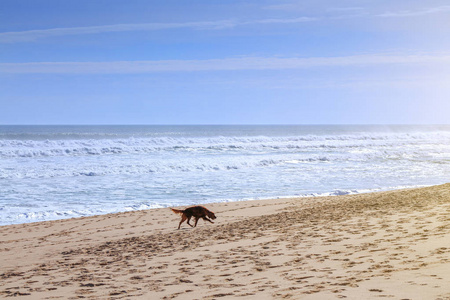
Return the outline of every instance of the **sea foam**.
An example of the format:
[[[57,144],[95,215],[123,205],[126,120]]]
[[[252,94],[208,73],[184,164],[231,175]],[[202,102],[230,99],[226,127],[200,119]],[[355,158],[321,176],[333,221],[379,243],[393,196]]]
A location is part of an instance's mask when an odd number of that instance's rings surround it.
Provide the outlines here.
[[[263,199],[292,196],[340,195],[388,189],[400,186],[408,187],[444,183],[450,170],[450,127],[402,126],[393,127],[341,126],[161,126],[122,127],[118,126],[52,127],[0,127],[0,225],[162,207],[248,199]]]

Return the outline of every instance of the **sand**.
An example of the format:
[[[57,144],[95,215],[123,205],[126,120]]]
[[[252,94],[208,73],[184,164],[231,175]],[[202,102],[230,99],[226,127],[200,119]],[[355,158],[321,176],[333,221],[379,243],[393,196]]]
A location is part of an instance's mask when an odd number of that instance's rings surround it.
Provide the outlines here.
[[[201,220],[195,229],[183,224],[180,230],[176,230],[180,217],[167,209],[158,209],[65,220],[6,226],[0,227],[0,298],[17,296],[21,299],[246,299],[377,299],[381,298],[404,299],[450,299],[450,184],[424,188],[332,197],[285,199],[210,204],[205,206],[215,212],[217,217],[215,225]]]

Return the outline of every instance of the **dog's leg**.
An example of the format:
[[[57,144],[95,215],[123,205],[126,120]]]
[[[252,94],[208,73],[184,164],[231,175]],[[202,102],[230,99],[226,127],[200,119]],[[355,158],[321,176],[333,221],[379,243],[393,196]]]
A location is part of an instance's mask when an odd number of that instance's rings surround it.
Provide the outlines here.
[[[215,223],[209,219],[205,216],[203,217],[202,217],[205,221],[209,221],[211,223]]]
[[[191,218],[192,217],[187,217],[187,224],[191,226],[192,227],[196,227],[192,225],[189,223],[189,222]]]
[[[183,214],[181,220],[179,224],[178,229],[180,229],[181,224],[188,218]]]
[[[195,221],[195,225],[192,227],[196,227],[199,219],[198,217],[194,217],[196,218]]]

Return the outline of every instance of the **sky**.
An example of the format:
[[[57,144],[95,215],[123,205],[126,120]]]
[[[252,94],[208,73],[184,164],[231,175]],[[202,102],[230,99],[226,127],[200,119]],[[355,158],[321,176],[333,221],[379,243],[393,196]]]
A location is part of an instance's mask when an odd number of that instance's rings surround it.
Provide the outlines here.
[[[142,0],[0,0],[0,125],[40,124],[450,124],[450,2],[438,0],[302,0],[226,0],[166,0],[162,1]]]

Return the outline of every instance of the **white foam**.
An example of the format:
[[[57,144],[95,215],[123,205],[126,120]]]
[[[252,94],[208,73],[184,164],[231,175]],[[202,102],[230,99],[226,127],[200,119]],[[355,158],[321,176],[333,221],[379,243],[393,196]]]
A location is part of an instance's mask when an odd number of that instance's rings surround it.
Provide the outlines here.
[[[171,134],[166,136],[162,134],[131,136],[112,134],[72,134],[61,133],[36,137],[31,135],[0,137],[0,188],[2,192],[0,199],[0,224],[8,224],[109,213],[114,212],[203,203],[255,199],[268,199],[288,196],[307,197],[330,195],[342,195],[387,189],[391,187],[438,184],[448,181],[446,174],[450,174],[450,131],[428,132],[355,132],[351,134],[315,134],[265,136],[261,135],[247,136],[243,134],[233,136],[225,130],[222,135]]]
[[[334,149],[397,145],[398,146],[406,146],[412,143],[427,141],[433,142],[450,141],[450,133],[382,134],[371,133],[364,135],[338,135],[334,136],[318,135],[310,135],[299,137],[267,137],[263,136],[251,137],[182,138],[165,137],[151,138],[103,139],[71,140],[0,140],[0,157],[8,158],[15,157],[34,157],[104,155],[137,154],[159,152],[186,152],[191,151],[198,152],[219,151],[275,151],[303,149],[327,148]]]

